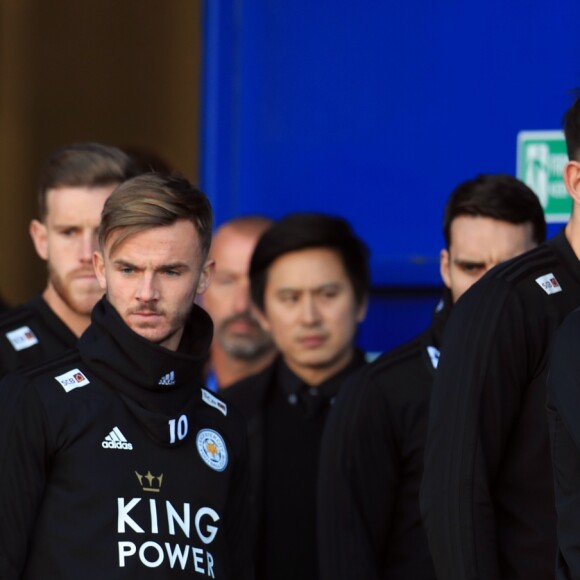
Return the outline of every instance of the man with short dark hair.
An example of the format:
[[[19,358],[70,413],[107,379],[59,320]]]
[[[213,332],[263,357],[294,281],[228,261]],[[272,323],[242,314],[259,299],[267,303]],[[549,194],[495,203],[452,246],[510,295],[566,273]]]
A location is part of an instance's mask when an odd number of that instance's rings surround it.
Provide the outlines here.
[[[545,240],[546,227],[542,208],[536,195],[521,181],[506,175],[482,175],[458,186],[452,193],[445,207],[443,231],[446,245],[440,256],[441,273],[446,289],[429,328],[417,338],[386,354],[349,377],[329,416],[322,443],[319,478],[319,533],[321,576],[323,580],[395,580],[435,580],[435,574],[420,516],[418,494],[422,471],[430,390],[437,365],[442,337],[451,306],[472,285],[496,264],[522,253]]]
[[[446,246],[441,252],[440,259],[441,275],[446,287],[450,290],[454,302],[486,272],[497,264],[517,255],[543,242],[546,236],[546,225],[542,207],[536,195],[522,182],[509,175],[482,175],[459,185],[451,195],[446,205],[444,215],[443,234]]]
[[[77,143],[60,148],[49,157],[41,168],[38,187],[38,203],[39,219],[31,220],[30,233],[37,253],[47,263],[48,279],[44,292],[26,303],[3,314],[0,318],[0,377],[10,371],[47,360],[74,346],[78,338],[89,325],[91,310],[102,295],[93,270],[92,255],[96,248],[96,234],[103,204],[115,187],[136,173],[131,159],[119,149],[95,143]]]
[[[247,466],[245,429],[242,418],[227,404],[202,387],[202,373],[212,335],[211,318],[193,302],[208,286],[214,263],[206,258],[211,240],[212,213],[207,197],[182,178],[147,174],[125,181],[105,202],[99,234],[100,250],[94,254],[95,272],[105,295],[93,309],[90,325],[71,352],[49,362],[6,377],[0,384],[0,577],[4,579],[83,580],[110,578],[138,580],[201,577],[237,580],[253,578],[245,532]]]
[[[355,333],[366,312],[370,279],[367,246],[355,235],[346,220],[321,214],[292,214],[282,219],[264,233],[256,247],[250,265],[251,295],[266,329],[270,331],[281,355],[262,372],[237,383],[223,392],[225,398],[238,406],[246,417],[250,439],[252,523],[248,532],[255,544],[258,579],[305,580],[318,578],[316,531],[316,493],[319,443],[328,411],[345,378],[364,363],[364,355],[355,346]]]
[[[521,578],[543,580],[554,578],[554,563],[556,559],[556,516],[546,409],[546,381],[549,354],[556,331],[568,313],[580,306],[580,152],[578,148],[580,111],[579,98],[565,115],[565,131],[570,159],[563,171],[565,185],[574,202],[572,217],[562,232],[530,252],[500,265],[467,292],[455,306],[446,329],[444,346],[432,390],[420,502],[437,577],[446,579]]]
[[[214,234],[209,256],[215,261],[215,272],[211,285],[203,295],[201,304],[211,316],[215,327],[211,350],[211,354],[207,384],[211,390],[223,389],[248,376],[258,373],[271,363],[276,355],[276,350],[269,334],[262,327],[254,313],[250,297],[249,272],[250,259],[259,237],[273,224],[273,220],[260,216],[246,216],[233,219],[221,225]]]

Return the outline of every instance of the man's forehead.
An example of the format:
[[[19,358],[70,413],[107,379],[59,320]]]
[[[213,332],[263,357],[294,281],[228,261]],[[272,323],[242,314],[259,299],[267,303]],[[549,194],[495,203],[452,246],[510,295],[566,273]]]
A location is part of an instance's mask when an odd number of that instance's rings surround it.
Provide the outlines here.
[[[174,251],[184,256],[198,255],[201,247],[200,237],[193,223],[188,220],[179,220],[171,224],[156,226],[134,227],[129,226],[116,228],[104,239],[104,255],[111,260],[120,259],[124,255],[144,258],[150,254],[160,257],[171,255]]]
[[[308,249],[287,253],[280,256],[273,261],[268,268],[267,275],[267,283],[271,286],[310,290],[317,289],[332,285],[343,285],[347,283],[352,285],[340,255],[333,248],[308,248]]]
[[[216,270],[224,269],[241,272],[247,272],[252,254],[256,245],[258,238],[241,233],[232,231],[223,235],[216,234],[213,241],[210,252],[210,256],[216,260]]]
[[[343,259],[339,251],[332,247],[320,246],[309,247],[288,251],[279,255],[272,260],[268,267],[269,272],[276,269],[282,272],[289,271],[299,266],[301,271],[310,271],[319,273],[336,269],[344,269]]]
[[[48,202],[63,195],[88,194],[96,193],[97,194],[103,193],[110,194],[118,187],[119,183],[111,183],[111,184],[95,186],[77,185],[63,185],[48,189],[46,192],[46,198]]]
[[[101,207],[104,202],[116,188],[119,184],[111,184],[111,185],[92,187],[84,186],[61,186],[54,188],[48,189],[46,193],[46,213],[47,217],[51,217],[56,212],[61,212],[70,208],[70,203],[82,199],[83,205],[93,197],[95,202]]]
[[[96,229],[100,224],[103,207],[110,193],[107,191],[102,191],[98,194],[77,192],[72,193],[61,190],[54,193],[48,200],[45,213],[41,218],[44,224],[49,228],[63,228],[76,227]]]
[[[260,236],[258,232],[243,231],[231,226],[224,226],[214,234],[211,251],[218,253],[225,253],[229,250],[237,248],[241,244],[245,247],[254,247]]]
[[[486,264],[495,264],[509,259],[528,250],[535,245],[531,231],[527,227],[529,223],[516,225],[506,223],[509,227],[494,233],[490,232],[486,235],[478,236],[476,231],[466,236],[457,236],[450,246],[450,253],[455,263]]]

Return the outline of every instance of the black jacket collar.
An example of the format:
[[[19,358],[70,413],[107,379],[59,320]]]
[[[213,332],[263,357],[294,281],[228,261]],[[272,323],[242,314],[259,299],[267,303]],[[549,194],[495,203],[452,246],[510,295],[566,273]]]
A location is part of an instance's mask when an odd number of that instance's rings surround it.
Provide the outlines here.
[[[174,417],[191,411],[192,404],[200,398],[199,389],[203,383],[203,364],[207,357],[213,333],[213,325],[207,313],[195,305],[184,331],[184,336],[177,351],[171,351],[143,338],[130,329],[104,297],[93,309],[90,326],[79,340],[78,346],[81,357],[91,371],[107,385],[119,392],[126,404],[154,436],[160,442],[168,441],[167,417]]]

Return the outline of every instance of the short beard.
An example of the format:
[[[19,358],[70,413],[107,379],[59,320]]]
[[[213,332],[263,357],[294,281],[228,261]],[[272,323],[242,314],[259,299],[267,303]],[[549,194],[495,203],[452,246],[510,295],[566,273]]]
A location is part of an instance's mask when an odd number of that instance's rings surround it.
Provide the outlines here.
[[[81,299],[72,292],[70,287],[71,282],[64,279],[51,268],[50,263],[48,266],[48,273],[49,281],[56,293],[62,301],[70,310],[76,314],[84,316],[90,316],[92,309],[102,296],[103,292],[99,288],[95,279],[95,292],[88,292],[81,294]]]
[[[218,328],[216,337],[223,350],[230,356],[236,359],[247,361],[252,361],[260,358],[275,347],[270,336],[259,324],[255,318],[248,314],[238,314],[225,319]],[[252,331],[248,334],[230,334],[228,331],[230,325],[239,321],[243,321],[252,326]]]

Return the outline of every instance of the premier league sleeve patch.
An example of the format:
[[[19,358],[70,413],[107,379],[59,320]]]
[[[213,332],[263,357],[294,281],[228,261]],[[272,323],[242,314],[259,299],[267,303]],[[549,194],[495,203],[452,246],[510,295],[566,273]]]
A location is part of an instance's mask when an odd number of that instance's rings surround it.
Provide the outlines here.
[[[4,334],[11,344],[15,351],[20,351],[26,349],[39,343],[38,339],[28,326],[24,326]]]
[[[61,375],[54,377],[61,385],[67,393],[77,388],[85,386],[91,383],[86,376],[77,368],[76,368]]]
[[[216,471],[220,472],[224,471],[228,463],[228,455],[226,446],[222,436],[212,429],[203,429],[198,432],[196,439],[197,448],[201,458],[209,467]]]

